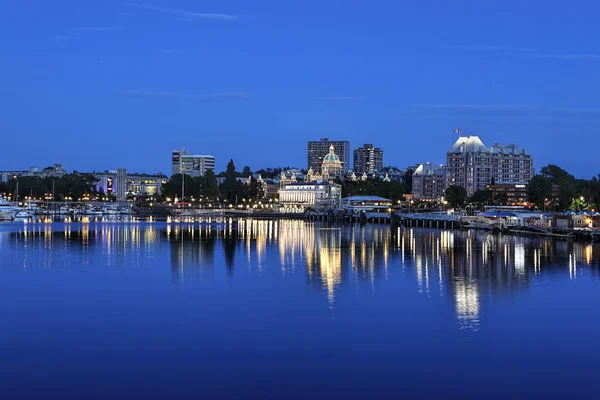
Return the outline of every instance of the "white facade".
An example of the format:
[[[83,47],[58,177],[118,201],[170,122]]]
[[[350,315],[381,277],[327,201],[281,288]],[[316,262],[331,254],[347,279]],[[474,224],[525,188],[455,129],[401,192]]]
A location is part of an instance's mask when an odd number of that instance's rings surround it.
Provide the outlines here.
[[[534,175],[533,158],[527,151],[514,145],[495,144],[488,149],[476,135],[468,137],[460,137],[447,153],[446,178],[446,187],[453,185],[464,187],[470,196],[478,190],[486,189],[492,182],[492,177],[496,184],[527,184]]]
[[[279,202],[281,207],[285,210],[295,210],[301,212],[308,208],[323,210],[324,209],[339,209],[341,205],[341,186],[337,184],[319,183],[316,182],[312,183],[303,183],[289,184],[279,190]]]

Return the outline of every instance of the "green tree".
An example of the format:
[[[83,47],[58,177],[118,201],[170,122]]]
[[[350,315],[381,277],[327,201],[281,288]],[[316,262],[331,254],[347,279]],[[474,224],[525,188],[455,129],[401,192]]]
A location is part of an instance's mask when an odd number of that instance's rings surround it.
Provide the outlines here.
[[[479,207],[483,207],[485,205],[489,205],[492,201],[494,197],[494,195],[492,191],[488,189],[485,189],[481,190],[477,190],[469,199],[471,203],[476,203]]]
[[[208,169],[203,178],[202,194],[205,198],[210,199],[215,199],[219,197],[220,193],[218,183],[214,171]]]
[[[505,192],[495,193],[492,202],[494,205],[501,206],[506,206],[508,202],[508,194]]]
[[[219,188],[221,193],[224,198],[232,204],[236,203],[242,199],[245,193],[244,184],[238,181],[237,178],[238,174],[236,173],[234,161],[231,159],[227,166],[225,173],[225,179]]]
[[[258,182],[258,180],[253,177],[252,177],[248,183],[247,185],[246,196],[247,198],[255,200],[259,200],[264,198],[264,192],[262,184]]]
[[[451,185],[445,190],[446,199],[449,205],[454,208],[458,208],[463,207],[467,198],[467,192],[464,187],[455,185]]]
[[[245,178],[247,178],[252,175],[252,172],[249,166],[245,166],[242,171],[241,176]]]
[[[588,204],[583,196],[579,197],[573,198],[570,204],[569,209],[576,212],[581,211],[588,210],[592,207]]]
[[[529,202],[534,204],[538,209],[543,209],[546,203],[552,199],[553,193],[553,187],[551,179],[546,176],[542,175],[536,175],[530,180],[528,187],[528,192]]]
[[[176,197],[181,199],[182,193],[182,184],[185,184],[184,192],[185,190],[184,196],[188,199],[192,197],[199,197],[202,193],[202,178],[193,177],[186,174],[183,175],[184,182],[182,179],[182,174],[173,174],[168,182],[162,185],[161,190],[161,195],[164,197],[168,197],[173,199]]]

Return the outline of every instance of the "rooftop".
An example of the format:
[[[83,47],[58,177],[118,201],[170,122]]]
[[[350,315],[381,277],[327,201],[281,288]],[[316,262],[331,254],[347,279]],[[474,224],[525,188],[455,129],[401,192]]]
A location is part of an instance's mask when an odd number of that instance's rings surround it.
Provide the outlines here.
[[[434,175],[436,174],[441,175],[445,174],[443,165],[441,165],[433,164],[428,162],[427,163],[423,163],[419,165],[415,171],[414,170],[413,175]]]
[[[343,201],[362,202],[368,202],[372,201],[383,202],[391,202],[391,200],[389,199],[384,198],[376,196],[349,196],[351,197],[344,198]]]
[[[484,152],[488,151],[486,147],[483,143],[478,136],[471,136],[467,137],[460,137],[451,148],[448,152],[451,153],[456,153],[479,152]]]

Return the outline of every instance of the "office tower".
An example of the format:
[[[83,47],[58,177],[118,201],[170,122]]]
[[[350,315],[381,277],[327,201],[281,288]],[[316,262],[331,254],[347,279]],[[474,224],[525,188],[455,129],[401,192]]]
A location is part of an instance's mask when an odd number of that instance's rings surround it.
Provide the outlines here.
[[[355,174],[361,174],[365,172],[368,174],[372,174],[376,171],[381,171],[383,168],[383,151],[379,148],[374,148],[372,144],[366,144],[354,150],[354,167],[353,169]]]
[[[205,175],[206,171],[215,169],[215,160],[214,156],[208,155],[190,155],[186,149],[172,150],[172,175],[183,173],[190,176],[197,177]]]
[[[534,175],[533,158],[526,150],[520,148],[513,144],[507,145],[497,143],[488,148],[483,143],[478,136],[460,137],[447,153],[446,180],[446,186],[455,185],[465,187],[469,196],[478,190],[486,189],[493,182],[497,184],[527,184]]]
[[[312,169],[314,173],[321,172],[322,163],[325,157],[330,151],[330,146],[333,146],[335,154],[338,156],[342,164],[343,173],[346,174],[350,166],[350,142],[345,140],[341,141],[331,141],[327,138],[322,138],[318,141],[309,141],[307,148],[307,159],[308,169]]]

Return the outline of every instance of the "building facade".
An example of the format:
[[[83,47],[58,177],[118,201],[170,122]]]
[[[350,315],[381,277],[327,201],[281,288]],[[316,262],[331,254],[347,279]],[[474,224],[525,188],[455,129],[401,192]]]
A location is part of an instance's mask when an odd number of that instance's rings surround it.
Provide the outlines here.
[[[377,171],[383,171],[383,152],[380,148],[376,148],[371,144],[365,144],[361,147],[354,150],[354,165],[353,170],[355,174],[361,174],[365,172],[369,174],[373,174]]]
[[[506,205],[511,206],[524,206],[528,205],[528,185],[524,184],[495,184],[493,185],[489,185],[487,189],[491,190],[495,197],[505,194],[507,202]]]
[[[197,177],[204,176],[207,171],[211,169],[214,173],[215,167],[215,160],[214,156],[208,155],[190,155],[186,149],[172,150],[172,169],[171,174],[173,175],[183,173],[190,176]]]
[[[0,182],[7,182],[12,179],[16,179],[22,176],[26,177],[30,177],[37,176],[43,178],[50,177],[61,178],[68,173],[62,166],[62,164],[54,164],[54,166],[47,167],[40,171],[38,167],[33,166],[26,170],[0,171]]]
[[[444,166],[430,163],[423,163],[418,166],[412,175],[412,193],[414,199],[425,200],[438,201],[444,196],[446,187],[446,170]]]
[[[167,183],[168,178],[165,174],[127,173],[126,169],[122,168],[115,170],[107,170],[103,172],[93,172],[94,177],[98,179],[96,186],[98,190],[102,190],[104,193],[114,195],[118,201],[125,201],[129,193],[135,196],[144,195],[150,195],[159,194],[163,184]]]
[[[309,141],[307,149],[307,169],[312,169],[315,173],[322,172],[321,169],[325,157],[329,154],[331,145],[333,146],[335,154],[337,154],[342,164],[342,170],[343,174],[347,173],[350,166],[350,142],[345,140],[343,141],[331,141],[327,138],[323,138],[318,141]]]
[[[282,212],[303,212],[308,208],[319,210],[339,209],[341,205],[341,185],[335,184],[331,184],[324,182],[303,182],[301,183],[289,184],[279,190],[279,202]]]
[[[483,143],[478,136],[460,137],[447,153],[446,176],[446,186],[454,185],[464,187],[470,196],[478,190],[483,190],[492,184],[527,184],[534,175],[533,158],[527,151],[514,145],[505,145],[498,143],[488,148]]]

